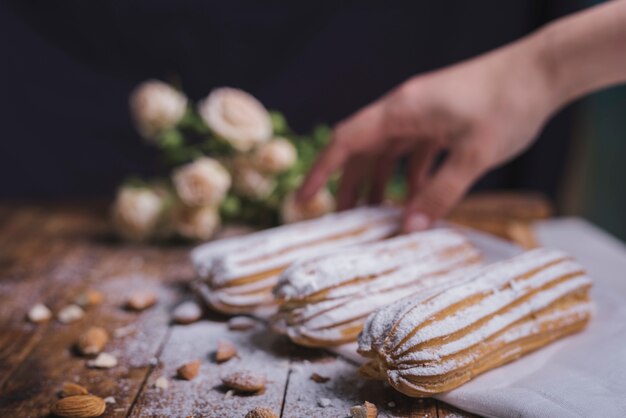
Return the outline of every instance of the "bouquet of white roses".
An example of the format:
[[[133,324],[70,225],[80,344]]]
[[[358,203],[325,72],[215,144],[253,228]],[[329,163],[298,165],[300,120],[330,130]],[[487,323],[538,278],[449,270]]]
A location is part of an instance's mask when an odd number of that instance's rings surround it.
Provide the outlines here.
[[[194,107],[182,92],[161,81],[151,80],[140,84],[130,95],[130,109],[137,130],[146,141],[160,149],[164,161],[172,170],[169,178],[150,181],[132,179],[121,185],[113,206],[113,223],[122,238],[137,241],[164,239],[175,235],[190,239],[210,239],[222,222],[250,224],[259,228],[316,217],[333,210],[335,200],[326,188],[305,205],[296,204],[293,193],[312,163],[317,153],[328,141],[331,132],[327,126],[317,126],[310,135],[296,135],[289,127],[283,115],[275,111],[268,111],[256,98],[241,90],[223,87],[214,90]]]

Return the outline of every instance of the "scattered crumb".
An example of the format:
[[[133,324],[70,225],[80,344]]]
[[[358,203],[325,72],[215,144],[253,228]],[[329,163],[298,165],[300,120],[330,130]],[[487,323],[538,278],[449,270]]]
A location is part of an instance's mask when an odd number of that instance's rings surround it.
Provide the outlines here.
[[[157,357],[152,357],[149,362],[149,365],[153,367],[156,367],[159,363],[159,361]]]
[[[52,316],[51,311],[43,304],[35,304],[29,311],[27,315],[28,319],[32,322],[36,323],[43,322],[49,320]]]
[[[101,304],[104,300],[104,296],[101,292],[91,289],[89,289],[80,294],[75,300],[75,304],[83,308],[87,308],[95,306]]]
[[[378,412],[376,406],[369,402],[365,401],[363,405],[353,406],[350,410],[350,418],[375,418],[378,416]]]
[[[87,366],[93,368],[111,368],[117,366],[117,359],[114,355],[107,353],[100,353],[95,359],[87,362]]]
[[[224,398],[228,398],[232,397],[235,393],[235,391],[231,389],[232,390],[229,390],[225,393]]]
[[[61,309],[57,315],[57,319],[64,324],[68,324],[76,321],[81,319],[84,315],[84,311],[79,305],[71,304]]]
[[[121,412],[125,411],[125,408],[116,408],[112,410],[115,412]]]
[[[317,403],[319,407],[325,408],[331,405],[331,400],[327,398],[319,398]]]
[[[128,325],[128,326],[118,328],[113,331],[113,334],[114,338],[122,338],[128,336],[137,332],[136,328],[132,325]]]
[[[330,379],[330,377],[322,376],[317,373],[313,373],[309,378],[317,383],[325,383],[329,381]]]
[[[172,315],[173,321],[179,324],[190,324],[197,321],[201,318],[202,314],[202,310],[200,306],[196,303],[192,301],[184,302],[176,307]]]
[[[244,331],[252,329],[256,327],[257,323],[254,319],[244,316],[235,316],[228,321],[228,328],[231,330],[240,331]]]
[[[109,397],[104,398],[105,403],[110,404],[115,404],[116,402],[115,398],[113,396],[109,396]]]
[[[389,408],[393,408],[396,407],[396,403],[393,401],[389,401],[391,402],[387,402],[389,403],[387,404]]]
[[[168,379],[164,376],[159,376],[161,377],[157,378],[154,384],[154,387],[158,389],[164,390],[168,389],[169,385],[169,383]]]

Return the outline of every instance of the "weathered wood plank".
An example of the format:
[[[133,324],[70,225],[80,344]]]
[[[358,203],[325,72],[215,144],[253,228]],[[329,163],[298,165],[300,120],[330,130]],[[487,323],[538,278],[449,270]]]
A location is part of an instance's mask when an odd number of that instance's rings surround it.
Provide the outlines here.
[[[282,403],[288,373],[289,343],[283,338],[270,333],[261,325],[252,331],[229,331],[226,322],[219,322],[214,319],[207,321],[202,321],[192,325],[172,327],[172,331],[160,357],[159,365],[151,374],[131,413],[131,417],[163,417],[168,416],[229,418],[243,416],[250,410],[259,406],[269,407],[279,414]],[[221,377],[230,372],[246,370],[265,376],[268,380],[265,391],[259,394],[250,395],[230,394],[221,382]],[[213,354],[219,340],[229,341],[237,347],[238,357],[221,364],[214,362]],[[176,378],[176,369],[184,363],[197,359],[201,360],[202,364],[199,375],[193,381],[185,381]],[[155,380],[164,375],[170,382],[168,390],[160,390],[154,387]]]
[[[475,418],[479,416],[459,409],[455,407],[440,401],[438,401],[438,414],[440,418]]]
[[[411,399],[401,394],[382,382],[366,380],[358,375],[356,366],[341,358],[318,350],[307,350],[301,349],[298,355],[293,358],[286,394],[283,417],[344,417],[349,415],[350,407],[361,404],[365,401],[375,404],[379,411],[379,417],[437,417],[436,402],[432,399]],[[311,379],[313,372],[331,379],[325,383],[318,383]]]
[[[101,239],[106,230],[100,216],[63,212],[61,217],[53,217],[54,212],[47,215],[46,227],[37,226],[31,235],[24,233],[26,226],[12,227],[12,234],[23,234],[25,243],[30,239],[36,243],[15,248],[12,255],[20,260],[13,265],[18,267],[24,264],[23,251],[33,250],[45,260],[16,279],[13,266],[3,278],[0,285],[7,289],[0,313],[0,321],[15,327],[4,327],[0,334],[2,376],[6,381],[0,395],[0,416],[28,416],[45,414],[56,397],[56,392],[65,380],[77,380],[85,385],[94,393],[116,397],[118,404],[108,409],[110,415],[124,416],[131,405],[146,377],[152,359],[159,350],[168,330],[170,310],[178,298],[182,282],[189,281],[186,248],[164,251],[160,249],[112,245],[109,241]],[[135,332],[121,340],[113,340],[106,349],[120,356],[120,366],[104,371],[85,368],[85,359],[77,357],[72,347],[79,334],[91,324],[102,325],[110,331],[132,323]],[[36,302],[46,302],[54,312],[70,302],[87,286],[99,288],[108,296],[104,306],[91,310],[84,319],[75,324],[63,325],[53,322],[37,325],[24,322],[25,311]],[[121,307],[132,287],[144,289],[152,285],[161,296],[159,304],[150,311],[140,314],[130,313]],[[45,249],[61,248],[60,253],[52,251],[46,256]]]

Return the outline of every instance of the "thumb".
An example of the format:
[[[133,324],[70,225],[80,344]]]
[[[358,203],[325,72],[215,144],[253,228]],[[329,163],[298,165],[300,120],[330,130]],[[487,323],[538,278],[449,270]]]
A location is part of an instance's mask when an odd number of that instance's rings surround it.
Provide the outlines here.
[[[428,229],[434,222],[447,214],[466,193],[475,181],[486,171],[488,164],[480,151],[458,149],[453,151],[432,178],[418,191],[408,199],[403,220],[403,232],[410,232]]]

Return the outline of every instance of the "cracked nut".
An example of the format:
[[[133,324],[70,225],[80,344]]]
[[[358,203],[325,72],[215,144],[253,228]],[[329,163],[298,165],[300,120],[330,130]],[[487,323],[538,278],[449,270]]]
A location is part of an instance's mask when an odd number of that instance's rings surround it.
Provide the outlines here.
[[[84,312],[80,306],[73,304],[65,307],[58,312],[57,318],[61,323],[66,324],[72,323],[83,318]]]
[[[45,305],[41,304],[35,304],[29,311],[27,315],[29,321],[36,323],[43,322],[48,320],[52,317],[52,313]]]

